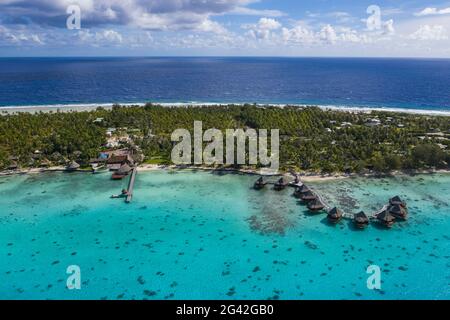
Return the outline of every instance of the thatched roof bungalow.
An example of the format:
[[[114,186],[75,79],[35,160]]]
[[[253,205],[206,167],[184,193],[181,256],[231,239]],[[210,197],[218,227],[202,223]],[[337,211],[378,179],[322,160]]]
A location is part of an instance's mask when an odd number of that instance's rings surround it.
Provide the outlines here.
[[[285,189],[288,185],[288,183],[284,177],[283,177],[279,179],[277,183],[275,183],[274,188],[274,189],[280,191],[278,190],[282,190]]]
[[[300,197],[301,200],[306,202],[316,200],[317,198],[317,197],[312,191],[308,191],[308,192],[301,194]]]
[[[9,170],[17,170],[19,167],[17,161],[12,160],[7,168]]]
[[[391,228],[395,222],[395,218],[394,216],[390,214],[388,210],[383,211],[376,216],[377,220],[385,226],[389,228]]]
[[[338,223],[343,217],[343,212],[339,209],[335,207],[328,212],[328,217],[327,215],[328,220],[332,223]]]
[[[40,162],[40,167],[42,167],[47,168],[51,166],[51,162],[46,158],[42,158]]]
[[[68,165],[66,166],[66,170],[69,171],[75,171],[79,169],[80,167],[80,166],[77,162],[73,161]]]
[[[259,190],[263,189],[267,184],[268,183],[264,181],[263,177],[260,177],[254,184],[254,189]]]
[[[310,202],[309,202],[307,206],[310,211],[315,212],[322,211],[325,207],[325,206],[317,197],[316,199]]]
[[[401,220],[406,220],[408,216],[408,212],[406,208],[402,206],[397,204],[398,205],[393,205],[389,206],[387,211],[396,218],[403,219]]]
[[[367,215],[362,211],[354,215],[353,221],[356,227],[360,229],[362,229],[366,228],[369,224],[369,219]]]
[[[310,189],[304,184],[302,185],[301,186],[296,188],[294,192],[294,196],[298,198],[300,198],[301,195],[305,193],[310,192]]]
[[[392,206],[398,205],[404,207],[406,207],[406,203],[404,201],[403,202],[399,196],[396,196],[394,197],[389,200],[389,204]]]

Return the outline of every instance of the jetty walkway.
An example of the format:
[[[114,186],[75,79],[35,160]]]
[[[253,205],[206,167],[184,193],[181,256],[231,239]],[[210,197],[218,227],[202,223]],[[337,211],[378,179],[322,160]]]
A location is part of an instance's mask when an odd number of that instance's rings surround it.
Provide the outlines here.
[[[132,173],[130,177],[129,183],[128,186],[128,191],[127,196],[125,201],[126,203],[130,203],[132,201],[133,193],[134,186],[137,173],[137,167],[133,168]]]

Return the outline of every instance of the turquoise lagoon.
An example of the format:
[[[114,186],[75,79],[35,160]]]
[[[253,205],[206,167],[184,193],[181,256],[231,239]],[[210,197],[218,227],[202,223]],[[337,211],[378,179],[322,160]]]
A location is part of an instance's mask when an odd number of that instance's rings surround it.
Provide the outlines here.
[[[396,224],[391,231],[372,225],[365,231],[354,230],[349,220],[330,227],[323,215],[311,215],[291,196],[292,190],[278,192],[268,189],[260,192],[250,189],[255,177],[235,174],[217,175],[209,172],[142,172],[138,174],[134,199],[131,205],[109,197],[126,186],[126,182],[111,181],[108,174],[94,175],[53,173],[4,177],[0,178],[0,298],[5,299],[450,299],[450,175],[440,174],[379,179],[358,178],[311,184],[329,201],[351,213],[361,210],[371,213],[382,207],[389,197],[399,194],[408,201],[411,216],[408,222]],[[382,290],[368,290],[366,268],[373,264],[380,266],[382,273]],[[66,267],[77,264],[81,269],[81,290],[67,290],[66,285]]]

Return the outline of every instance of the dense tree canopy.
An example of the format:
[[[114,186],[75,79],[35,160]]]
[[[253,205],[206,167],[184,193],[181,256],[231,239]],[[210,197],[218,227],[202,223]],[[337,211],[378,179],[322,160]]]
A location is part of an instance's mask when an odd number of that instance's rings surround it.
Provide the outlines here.
[[[124,107],[116,106],[109,110],[101,108],[88,112],[48,113],[4,115],[0,117],[0,168],[7,168],[12,161],[17,161],[23,167],[38,165],[43,157],[54,163],[74,159],[85,163],[105,148],[107,128],[112,127],[130,131],[134,141],[144,155],[146,161],[158,163],[170,163],[169,158],[173,144],[170,140],[171,133],[176,129],[183,128],[193,131],[194,121],[203,121],[203,129],[216,128],[221,130],[238,128],[271,129],[280,129],[280,161],[283,169],[291,169],[320,172],[360,172],[371,168],[380,172],[403,169],[438,168],[449,168],[450,156],[448,151],[450,131],[450,122],[448,117],[405,114],[395,114],[386,112],[356,113],[333,111],[326,111],[313,107],[308,108],[288,107],[263,107],[252,105],[239,106],[235,105],[199,107],[165,107],[149,104],[144,107]],[[366,124],[374,117],[381,122],[377,125],[371,126]],[[38,150],[41,155],[35,162],[33,155]],[[94,120],[98,118],[104,118],[100,123]]]

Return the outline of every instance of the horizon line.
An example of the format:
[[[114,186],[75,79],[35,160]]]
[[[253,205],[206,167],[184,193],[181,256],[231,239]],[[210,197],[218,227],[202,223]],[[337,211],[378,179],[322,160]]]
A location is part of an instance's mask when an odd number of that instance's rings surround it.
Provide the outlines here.
[[[259,56],[251,55],[97,55],[57,55],[53,56],[43,55],[31,55],[29,56],[0,56],[0,59],[16,59],[39,58],[115,58],[260,58],[262,59],[267,58],[290,59],[362,59],[381,59],[424,60],[450,60],[450,57],[433,57],[415,56],[407,57],[398,56],[393,57],[387,56],[279,56],[263,55]]]

